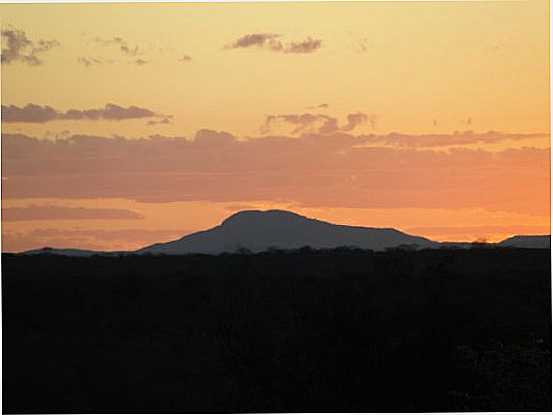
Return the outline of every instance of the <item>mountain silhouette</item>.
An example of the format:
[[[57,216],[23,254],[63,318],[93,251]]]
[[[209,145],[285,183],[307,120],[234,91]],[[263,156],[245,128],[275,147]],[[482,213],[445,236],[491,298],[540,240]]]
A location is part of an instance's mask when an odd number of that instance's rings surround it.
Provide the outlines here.
[[[175,254],[195,253],[216,254],[224,252],[234,252],[241,249],[245,249],[254,252],[264,251],[270,248],[291,249],[297,249],[306,246],[314,248],[334,248],[344,246],[353,246],[364,249],[379,250],[405,245],[415,245],[420,248],[436,247],[438,243],[422,237],[412,236],[391,228],[373,228],[342,225],[338,225],[305,217],[289,211],[277,210],[260,211],[256,210],[249,210],[237,213],[224,220],[220,225],[208,230],[191,234],[173,242],[155,244],[136,251],[136,253],[165,254]]]
[[[66,249],[62,248],[57,248],[45,247],[43,248],[26,251],[25,250],[24,254],[29,255],[59,255],[81,257],[87,257],[91,256],[95,254],[100,254],[100,252],[89,250],[76,249],[70,248]]]
[[[334,224],[327,222],[302,216],[293,212],[282,210],[245,210],[232,215],[226,219],[219,225],[207,230],[189,234],[177,240],[164,243],[158,243],[133,251],[121,251],[107,252],[77,249],[45,248],[28,251],[21,253],[27,255],[56,255],[89,257],[95,255],[110,256],[150,254],[178,255],[192,253],[211,254],[230,253],[240,251],[262,252],[274,248],[288,250],[298,249],[307,246],[316,249],[329,249],[347,246],[377,251],[400,247],[411,249],[438,248],[455,248],[468,249],[474,245],[469,242],[438,242],[422,237],[407,234],[392,228],[377,228]],[[550,235],[517,235],[490,246],[520,248],[550,248]]]
[[[95,255],[110,256],[128,255],[133,253],[126,251],[101,251],[89,250],[74,248],[60,248],[44,247],[44,248],[29,250],[22,253],[28,255],[56,255],[76,257],[90,257]]]
[[[505,239],[497,245],[504,247],[529,248],[545,248],[549,249],[551,246],[551,239],[550,235],[518,235]]]

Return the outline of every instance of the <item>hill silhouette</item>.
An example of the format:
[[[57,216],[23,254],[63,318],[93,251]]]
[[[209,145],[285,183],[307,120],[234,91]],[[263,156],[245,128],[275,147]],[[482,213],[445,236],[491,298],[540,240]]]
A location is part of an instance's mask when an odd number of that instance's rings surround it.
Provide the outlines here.
[[[472,242],[437,242],[424,237],[408,234],[393,228],[378,228],[335,224],[306,217],[290,211],[280,210],[246,210],[231,215],[219,225],[207,230],[190,234],[174,241],[158,243],[133,251],[115,251],[111,252],[66,248],[44,248],[25,251],[24,255],[54,255],[88,257],[96,255],[111,256],[154,254],[159,255],[212,254],[230,253],[239,251],[256,253],[274,249],[293,250],[308,246],[314,249],[332,249],[342,247],[353,247],[365,250],[382,251],[393,248],[423,249],[446,248],[460,248],[467,249],[473,247]],[[550,235],[535,235],[531,236],[517,235],[495,244],[486,244],[492,246],[510,248],[550,248]]]
[[[551,240],[550,235],[517,235],[506,239],[499,243],[499,246],[506,247],[528,248],[543,249],[549,249],[551,246]]]
[[[420,248],[435,247],[439,244],[424,237],[412,236],[392,228],[372,228],[356,226],[338,225],[302,216],[292,212],[281,210],[248,210],[236,213],[223,221],[220,225],[208,230],[192,234],[172,242],[155,244],[141,249],[136,253],[167,254],[178,254],[193,253],[216,254],[224,252],[233,252],[241,249],[256,252],[264,251],[273,247],[283,249],[296,249],[307,246],[317,249],[345,246],[354,246],[358,248],[379,251],[402,245],[415,245]]]

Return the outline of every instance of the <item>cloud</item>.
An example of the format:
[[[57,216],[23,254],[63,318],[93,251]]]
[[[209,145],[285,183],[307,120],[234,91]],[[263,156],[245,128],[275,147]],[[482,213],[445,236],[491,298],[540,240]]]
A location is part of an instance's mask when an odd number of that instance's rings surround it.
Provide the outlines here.
[[[49,106],[44,106],[33,104],[29,104],[24,107],[20,107],[12,105],[6,106],[2,105],[2,121],[6,123],[44,123],[57,120],[106,120],[117,121],[133,119],[150,118],[168,118],[166,116],[156,113],[148,109],[135,106],[123,107],[118,105],[107,103],[104,108],[96,109],[87,109],[83,110],[71,109],[65,112],[59,111]]]
[[[347,119],[347,123],[346,125],[342,127],[342,131],[350,131],[354,130],[357,126],[364,124],[368,121],[369,117],[366,114],[359,112],[356,113],[348,114]]]
[[[144,50],[137,45],[132,46],[129,42],[120,36],[116,36],[108,39],[97,37],[93,38],[92,41],[104,47],[115,47],[124,58],[133,58],[130,60],[123,60],[130,64],[139,66],[143,66],[151,62],[149,60],[139,57],[144,55]],[[89,58],[82,58],[84,59],[79,61],[86,66],[91,66],[87,63],[93,64],[107,62],[114,62],[106,59],[97,59],[102,62],[94,62]]]
[[[21,221],[32,221],[79,220],[132,220],[143,219],[142,215],[130,210],[122,209],[92,208],[59,206],[53,205],[32,205],[24,207],[18,207],[2,208],[2,221],[8,222]]]
[[[171,122],[170,117],[165,117],[158,120],[150,120],[146,123],[148,126],[159,125],[166,125],[171,124]]]
[[[15,29],[6,29],[1,31],[2,40],[1,59],[1,64],[10,64],[16,62],[21,62],[33,66],[43,65],[41,56],[53,48],[61,45],[57,40],[46,40],[40,39],[35,42],[29,39],[24,31]]]
[[[78,57],[77,62],[87,67],[104,64],[107,63],[113,63],[113,61],[108,59],[104,59],[95,57]]]
[[[368,120],[370,124],[372,130],[374,130],[376,129],[377,121],[378,117],[374,114],[370,114],[372,115],[369,115]]]
[[[325,115],[319,114],[303,113],[305,114],[291,114],[269,115],[266,118],[264,123],[261,128],[262,133],[266,134],[270,133],[275,124],[284,123],[288,124],[294,127],[291,134],[296,134],[301,133],[314,126],[319,125],[320,129],[320,124],[335,123],[336,119],[330,117]]]
[[[356,42],[354,44],[354,48],[355,52],[360,53],[366,53],[375,45],[369,39],[365,38],[361,38]]]
[[[177,61],[182,62],[186,62],[184,63],[188,62],[192,61],[192,60],[191,56],[187,55],[184,55]]]
[[[307,113],[299,114],[270,115],[266,117],[265,121],[260,130],[263,134],[267,134],[271,132],[275,126],[286,124],[293,126],[292,135],[308,132],[316,132],[322,134],[330,134],[338,132],[344,132],[351,131],[363,124],[373,117],[360,112],[347,114],[347,123],[340,128],[337,119],[328,115]]]
[[[229,49],[248,48],[253,46],[262,47],[269,46],[275,42],[277,38],[282,35],[271,33],[256,33],[244,35],[224,48]]]
[[[120,49],[123,54],[127,56],[137,56],[139,53],[138,46],[136,46],[133,48],[131,48],[125,44],[124,44],[120,46]]]
[[[80,57],[76,60],[80,63],[87,67],[97,64],[101,64],[103,62],[99,59],[95,58],[90,58]]]
[[[306,107],[309,109],[327,109],[329,108],[329,104],[323,103],[324,104],[314,105],[316,106]]]
[[[312,53],[321,48],[323,42],[319,39],[315,39],[308,37],[307,39],[302,41],[296,42],[291,42],[283,49],[284,53],[288,53],[305,54]]]
[[[298,137],[278,136],[255,137],[240,141],[230,133],[207,130],[199,130],[194,139],[163,137],[135,139],[76,136],[53,141],[9,134],[2,134],[2,158],[3,198],[121,198],[146,202],[204,201],[247,204],[254,200],[293,202],[302,207],[393,208],[433,208],[446,209],[477,208],[549,216],[549,149],[529,148],[510,149],[492,152],[481,149],[469,149],[462,146],[482,139],[497,142],[532,136],[528,134],[477,133],[441,135],[354,135],[341,131],[330,134],[306,133]],[[449,148],[446,152],[440,146]]]
[[[103,46],[110,46],[114,45],[117,46],[122,55],[132,57],[134,57],[142,54],[142,52],[138,46],[131,47],[128,42],[121,37],[114,37],[110,39],[104,39],[96,36],[93,40],[97,43]]]
[[[55,132],[49,131],[51,130],[46,130],[43,137],[45,138],[52,139],[61,139],[70,137],[72,134],[70,130],[65,129],[65,130]]]
[[[237,144],[237,139],[232,134],[222,131],[218,131],[207,129],[202,129],[196,132],[193,143],[196,147],[203,148],[214,148]]]
[[[51,107],[49,106],[42,106],[33,104],[29,104],[22,108],[13,105],[7,106],[2,105],[1,108],[2,122],[8,123],[13,122],[19,122],[42,123],[54,120],[60,118],[60,113]]]
[[[224,49],[239,49],[255,47],[275,52],[279,52],[287,54],[305,54],[312,53],[321,48],[322,44],[322,40],[309,37],[302,41],[292,41],[284,44],[279,38],[283,35],[272,33],[254,33],[244,35],[233,42],[225,46]]]
[[[435,148],[467,145],[476,144],[495,144],[508,141],[517,141],[538,138],[546,138],[547,135],[536,133],[511,134],[494,131],[490,131],[483,133],[476,133],[472,131],[457,132],[457,131],[451,134],[423,134],[419,135],[395,133],[395,132],[384,135],[377,135],[363,136],[364,145],[380,145],[411,148]]]

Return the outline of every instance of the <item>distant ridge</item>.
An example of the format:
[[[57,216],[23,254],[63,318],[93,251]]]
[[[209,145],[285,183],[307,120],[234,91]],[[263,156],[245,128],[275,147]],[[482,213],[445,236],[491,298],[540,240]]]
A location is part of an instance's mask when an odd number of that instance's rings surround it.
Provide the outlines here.
[[[505,239],[497,245],[504,247],[533,248],[551,248],[551,239],[550,235],[518,235]]]
[[[102,254],[102,252],[89,250],[76,249],[70,248],[66,249],[62,248],[57,248],[43,247],[45,248],[36,249],[23,252],[24,254],[29,255],[54,255],[77,256],[91,256],[97,254]]]
[[[72,248],[59,248],[43,247],[45,248],[36,249],[23,252],[22,254],[29,255],[56,255],[78,257],[88,257],[96,255],[109,256],[115,256],[127,254],[127,256],[131,252],[123,251],[112,251],[114,252],[100,251],[88,250]]]
[[[43,248],[20,253],[26,255],[56,255],[82,257],[88,257],[96,255],[109,256],[155,254],[167,255],[232,253],[238,251],[262,252],[274,248],[293,250],[308,246],[315,249],[331,249],[345,246],[377,251],[382,251],[390,248],[405,247],[411,249],[444,248],[468,249],[475,245],[469,242],[436,242],[426,238],[407,234],[392,228],[377,228],[334,224],[320,220],[308,218],[293,212],[282,210],[246,210],[234,214],[223,220],[221,224],[210,229],[190,234],[177,240],[164,243],[158,243],[133,251],[106,252],[76,249]],[[550,235],[517,235],[495,244],[485,244],[488,246],[522,248],[550,248]]]
[[[281,210],[248,210],[236,213],[223,221],[220,225],[208,230],[192,234],[175,241],[152,245],[137,251],[137,253],[162,254],[204,253],[209,254],[216,254],[224,252],[233,252],[243,248],[252,252],[260,252],[273,247],[284,249],[297,249],[307,245],[313,248],[334,248],[342,246],[353,246],[364,249],[381,250],[402,245],[415,245],[420,248],[438,247],[438,243],[422,237],[409,235],[391,228],[372,228],[355,226],[339,225],[305,217],[292,212]]]

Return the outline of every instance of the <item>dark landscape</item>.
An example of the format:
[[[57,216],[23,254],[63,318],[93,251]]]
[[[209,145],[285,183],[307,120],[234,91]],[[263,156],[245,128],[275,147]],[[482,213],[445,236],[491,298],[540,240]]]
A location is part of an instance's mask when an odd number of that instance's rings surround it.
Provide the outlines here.
[[[144,255],[73,257],[69,256],[2,254],[3,350],[3,407],[5,413],[232,412],[551,411],[551,309],[550,250],[489,247],[476,244],[467,249],[450,248],[414,250],[403,247],[376,252],[354,248],[278,250],[214,255],[197,254],[164,256]]]

